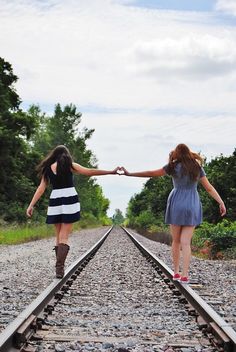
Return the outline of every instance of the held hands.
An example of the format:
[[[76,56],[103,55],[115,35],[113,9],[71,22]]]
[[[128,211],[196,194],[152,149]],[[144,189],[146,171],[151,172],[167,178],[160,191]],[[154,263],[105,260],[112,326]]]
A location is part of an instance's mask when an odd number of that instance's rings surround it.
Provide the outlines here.
[[[120,167],[119,166],[115,168],[112,173],[115,174],[120,175],[118,176],[124,175],[128,176],[129,174],[129,172],[123,167],[124,166]]]
[[[114,175],[118,174],[116,175],[121,175],[121,167],[117,166],[114,170],[112,170],[111,174],[116,174]]]
[[[129,176],[131,174],[125,169],[126,168],[122,166],[120,169],[121,175]]]

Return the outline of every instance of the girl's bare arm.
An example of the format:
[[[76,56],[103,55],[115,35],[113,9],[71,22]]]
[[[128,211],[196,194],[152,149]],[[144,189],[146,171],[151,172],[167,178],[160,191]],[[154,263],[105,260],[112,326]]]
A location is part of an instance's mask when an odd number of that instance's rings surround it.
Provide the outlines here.
[[[166,175],[166,173],[164,169],[163,168],[154,170],[146,171],[133,172],[129,172],[123,167],[121,168],[126,176],[143,177],[157,177]]]
[[[224,216],[226,213],[226,208],[224,203],[220,196],[216,190],[211,184],[207,178],[208,177],[204,176],[200,178],[200,182],[204,188],[209,194],[209,195],[219,203],[220,211],[221,216]]]
[[[43,194],[44,193],[47,186],[47,183],[43,176],[41,180],[41,181],[28,207],[26,212],[27,214],[27,216],[31,217],[33,213],[33,208],[34,206]]]
[[[110,170],[103,170],[92,168],[88,168],[84,167],[77,163],[73,163],[73,170],[71,170],[79,174],[81,174],[87,176],[96,176],[112,174],[117,174],[117,172],[119,169],[119,167],[114,168],[116,169]]]

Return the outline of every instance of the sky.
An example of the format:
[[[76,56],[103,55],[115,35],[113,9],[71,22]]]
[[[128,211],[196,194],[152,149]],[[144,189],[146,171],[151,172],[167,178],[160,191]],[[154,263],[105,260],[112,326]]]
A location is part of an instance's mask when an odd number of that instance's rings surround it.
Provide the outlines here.
[[[179,143],[186,143],[192,151],[200,152],[209,160],[221,154],[228,156],[235,150],[236,118],[236,0],[36,0],[0,0],[0,56],[12,64],[14,72],[19,79],[15,87],[22,100],[22,108],[26,109],[32,104],[38,104],[44,112],[51,114],[56,103],[63,105],[73,103],[82,114],[82,121],[78,129],[85,127],[96,129],[88,143],[88,147],[96,154],[99,168],[110,170],[117,166],[125,166],[129,171],[148,170],[160,168],[167,163],[169,153]],[[113,175],[97,177],[97,182],[102,186],[104,195],[111,200],[108,215],[112,215],[118,207],[124,214],[129,200],[135,193],[140,192],[147,179]]]

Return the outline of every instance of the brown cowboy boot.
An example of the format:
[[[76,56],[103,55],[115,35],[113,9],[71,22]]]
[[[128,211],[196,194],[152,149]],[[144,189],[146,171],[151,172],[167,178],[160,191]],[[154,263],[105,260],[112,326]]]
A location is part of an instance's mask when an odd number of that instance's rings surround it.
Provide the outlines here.
[[[57,255],[58,245],[55,245],[53,249],[55,251],[56,257]]]
[[[56,277],[58,278],[62,278],[64,275],[64,265],[68,252],[70,248],[67,244],[60,243],[58,246],[57,251],[56,269]]]

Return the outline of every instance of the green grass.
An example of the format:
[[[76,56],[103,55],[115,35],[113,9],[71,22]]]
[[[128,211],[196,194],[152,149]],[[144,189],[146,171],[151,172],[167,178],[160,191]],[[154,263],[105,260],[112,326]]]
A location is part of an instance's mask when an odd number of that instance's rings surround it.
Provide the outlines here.
[[[0,245],[5,245],[18,244],[45,238],[53,237],[55,233],[54,230],[54,226],[50,225],[42,224],[38,225],[34,224],[28,224],[24,225],[4,226],[0,227]],[[82,220],[74,224],[73,231],[78,231],[82,229],[89,228],[95,228],[100,226],[109,225],[103,221],[97,222],[99,221],[90,220],[86,219],[82,219]]]
[[[41,225],[33,226],[32,225],[18,226],[14,226],[4,227],[0,228],[0,244],[17,244],[36,240],[44,238],[52,237],[54,234],[54,229],[52,226],[48,226],[45,224]]]

